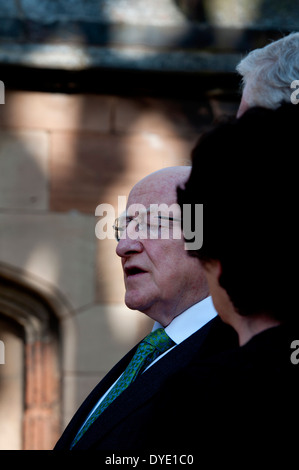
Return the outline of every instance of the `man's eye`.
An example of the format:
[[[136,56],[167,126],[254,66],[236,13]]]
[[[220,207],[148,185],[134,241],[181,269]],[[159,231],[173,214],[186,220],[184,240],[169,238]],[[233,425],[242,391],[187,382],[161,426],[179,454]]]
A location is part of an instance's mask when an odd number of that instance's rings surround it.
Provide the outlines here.
[[[161,225],[167,226],[171,226],[173,222],[173,218],[172,217],[164,216],[159,216],[159,220]]]
[[[163,222],[162,218],[158,216],[157,218],[157,222],[156,223],[159,228],[162,227],[163,223]]]
[[[150,226],[153,224],[153,217],[150,216],[150,214],[147,214],[145,220],[145,222],[148,228]]]
[[[148,215],[147,218],[146,223],[148,227],[152,226],[153,227],[161,227],[161,223],[162,221],[160,216],[156,215],[152,216]]]

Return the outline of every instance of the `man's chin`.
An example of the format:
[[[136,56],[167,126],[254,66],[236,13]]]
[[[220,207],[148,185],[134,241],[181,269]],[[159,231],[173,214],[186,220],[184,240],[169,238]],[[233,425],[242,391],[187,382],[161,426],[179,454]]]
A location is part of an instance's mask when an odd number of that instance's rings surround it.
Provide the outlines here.
[[[125,303],[128,308],[132,310],[137,310],[141,312],[145,313],[148,307],[148,304],[143,297],[141,299],[139,295],[134,295],[131,293],[126,293],[125,298]]]
[[[136,299],[130,297],[132,296],[127,296],[126,294],[125,299],[125,303],[128,308],[132,310],[140,310],[142,307],[142,302],[141,302]]]

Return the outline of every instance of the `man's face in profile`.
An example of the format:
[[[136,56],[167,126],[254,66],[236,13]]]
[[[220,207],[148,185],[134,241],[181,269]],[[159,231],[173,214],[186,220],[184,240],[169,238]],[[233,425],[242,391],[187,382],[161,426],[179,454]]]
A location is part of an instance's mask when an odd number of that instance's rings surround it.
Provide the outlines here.
[[[121,257],[126,290],[125,303],[129,308],[141,311],[166,326],[174,317],[201,299],[203,287],[207,287],[203,269],[198,260],[189,256],[184,247],[184,241],[180,226],[180,211],[176,203],[176,179],[169,177],[166,171],[150,175],[135,186],[129,195],[127,207],[127,215],[129,216],[127,228],[122,235],[116,249],[117,254]],[[175,204],[177,208],[171,214],[171,220],[166,220],[170,213],[163,215],[163,210],[160,214],[163,218],[158,221],[158,228],[154,225],[153,229],[155,238],[150,237],[152,232],[138,234],[136,227],[137,222],[129,217],[135,215],[133,210],[131,215],[130,210],[136,204],[142,204],[147,211],[153,205],[165,205],[170,206]],[[166,229],[169,230],[167,238],[162,238],[162,234],[167,234]],[[155,219],[155,215],[147,213]]]

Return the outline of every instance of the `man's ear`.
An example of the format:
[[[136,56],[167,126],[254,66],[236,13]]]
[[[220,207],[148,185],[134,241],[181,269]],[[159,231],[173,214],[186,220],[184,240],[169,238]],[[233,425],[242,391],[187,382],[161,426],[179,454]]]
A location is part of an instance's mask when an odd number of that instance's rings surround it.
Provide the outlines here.
[[[218,282],[222,273],[222,266],[219,260],[217,260],[211,259],[213,260],[205,261],[205,269],[215,277],[217,278]]]

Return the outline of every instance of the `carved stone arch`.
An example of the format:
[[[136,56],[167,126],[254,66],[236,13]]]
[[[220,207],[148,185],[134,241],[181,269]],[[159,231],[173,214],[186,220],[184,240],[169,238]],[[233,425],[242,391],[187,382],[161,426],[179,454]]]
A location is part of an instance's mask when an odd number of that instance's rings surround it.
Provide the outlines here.
[[[24,336],[24,407],[22,428],[23,440],[22,449],[27,450],[43,450],[52,449],[60,433],[61,405],[61,371],[59,318],[65,317],[70,310],[61,295],[51,287],[43,284],[38,280],[23,271],[12,268],[0,262],[0,310],[1,314],[11,319],[23,328]]]

